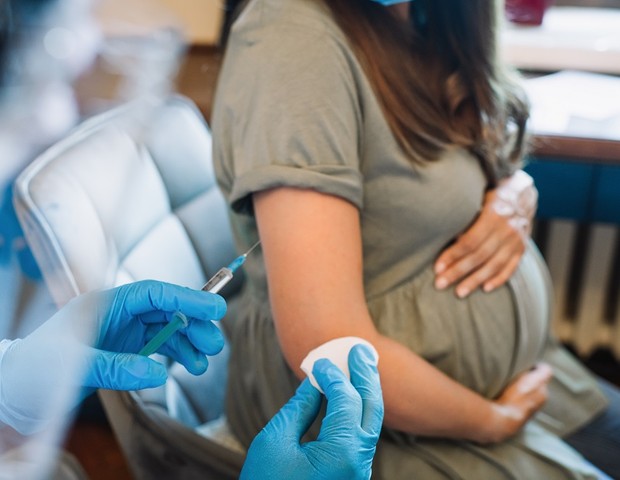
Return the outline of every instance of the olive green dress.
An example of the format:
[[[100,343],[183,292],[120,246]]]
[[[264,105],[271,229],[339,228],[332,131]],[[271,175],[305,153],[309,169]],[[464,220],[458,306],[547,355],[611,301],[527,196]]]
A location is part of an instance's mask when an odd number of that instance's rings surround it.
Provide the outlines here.
[[[364,71],[325,6],[318,0],[253,0],[234,24],[218,84],[213,115],[214,157],[217,179],[231,206],[231,220],[240,252],[251,246],[258,237],[251,199],[252,193],[279,186],[309,188],[346,199],[359,208],[362,228],[365,294],[374,323],[381,333],[398,341],[459,382],[489,399],[498,396],[514,377],[543,359],[552,365],[555,373],[547,406],[519,435],[498,445],[482,447],[469,442],[426,439],[385,429],[375,459],[372,478],[469,479],[532,479],[593,478],[581,457],[560,440],[605,408],[606,402],[591,376],[550,335],[551,294],[547,270],[534,246],[530,246],[508,284],[490,293],[476,292],[461,301],[452,290],[436,291],[432,264],[437,255],[474,220],[481,207],[486,180],[478,162],[461,148],[448,149],[439,161],[413,166],[394,140]],[[282,357],[271,316],[263,261],[260,250],[248,257],[242,315],[234,319],[227,410],[232,430],[246,446],[263,426],[292,395],[298,383]],[[403,382],[416,382],[403,371]]]

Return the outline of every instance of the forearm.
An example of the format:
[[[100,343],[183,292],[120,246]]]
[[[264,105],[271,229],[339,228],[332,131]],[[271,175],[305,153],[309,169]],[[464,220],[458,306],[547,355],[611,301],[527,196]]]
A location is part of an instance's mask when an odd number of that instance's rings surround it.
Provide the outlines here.
[[[494,408],[491,402],[455,381],[403,345],[378,333],[372,328],[365,328],[363,322],[357,325],[334,324],[334,328],[314,333],[312,328],[297,328],[287,334],[282,345],[288,362],[300,379],[305,375],[299,368],[301,360],[311,348],[330,339],[345,336],[357,336],[367,339],[378,351],[380,360],[379,364],[385,409],[384,424],[388,427],[416,435],[471,440],[484,443],[492,440],[492,434],[487,427],[491,425],[494,414]]]
[[[380,356],[379,366],[385,405],[385,426],[417,435],[471,440],[484,443],[491,441],[491,433],[485,428],[491,424],[494,412],[492,403],[476,393],[460,384],[396,341],[383,336],[377,336],[373,343]]]

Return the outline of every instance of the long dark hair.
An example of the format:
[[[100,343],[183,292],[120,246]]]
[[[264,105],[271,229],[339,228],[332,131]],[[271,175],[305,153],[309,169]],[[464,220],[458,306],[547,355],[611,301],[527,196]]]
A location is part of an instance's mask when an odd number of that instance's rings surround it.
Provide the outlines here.
[[[496,0],[415,0],[410,3],[410,23],[406,24],[378,3],[367,0],[317,0],[324,2],[349,40],[366,72],[380,101],[389,125],[402,148],[409,154],[415,163],[436,159],[445,148],[456,144],[466,148],[480,160],[492,185],[498,177],[511,171],[523,157],[525,125],[528,117],[528,105],[513,73],[498,60],[496,50],[498,13]]]

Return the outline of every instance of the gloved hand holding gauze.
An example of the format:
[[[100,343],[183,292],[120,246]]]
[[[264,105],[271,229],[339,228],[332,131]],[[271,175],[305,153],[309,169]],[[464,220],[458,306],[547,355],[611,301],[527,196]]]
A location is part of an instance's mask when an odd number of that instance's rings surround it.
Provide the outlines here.
[[[309,352],[302,362],[300,368],[308,377],[313,386],[323,393],[323,391],[316,381],[312,373],[314,364],[318,359],[327,358],[333,363],[350,379],[350,375],[348,361],[349,354],[352,348],[359,343],[369,347],[378,363],[379,356],[375,348],[367,341],[358,337],[341,337],[329,341],[323,344]]]

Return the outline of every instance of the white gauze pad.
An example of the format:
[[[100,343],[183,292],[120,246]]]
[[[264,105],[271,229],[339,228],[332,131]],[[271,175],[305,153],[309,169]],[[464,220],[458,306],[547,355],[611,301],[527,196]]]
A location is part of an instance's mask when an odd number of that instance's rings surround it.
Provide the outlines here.
[[[378,362],[379,357],[375,348],[367,341],[358,337],[341,337],[327,342],[309,352],[302,362],[300,368],[309,378],[312,385],[322,393],[324,393],[317,383],[312,373],[313,366],[317,360],[325,358],[329,360],[335,365],[350,379],[350,373],[348,363],[348,357],[351,349],[358,344],[363,344],[370,348]]]

